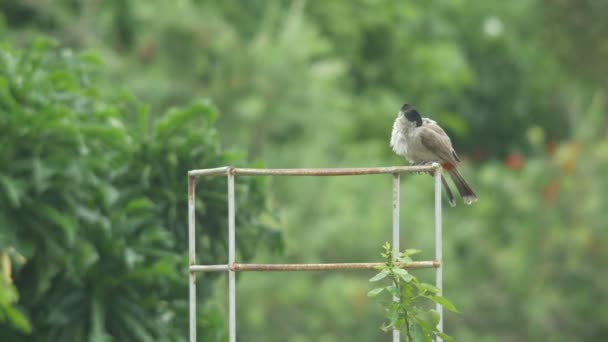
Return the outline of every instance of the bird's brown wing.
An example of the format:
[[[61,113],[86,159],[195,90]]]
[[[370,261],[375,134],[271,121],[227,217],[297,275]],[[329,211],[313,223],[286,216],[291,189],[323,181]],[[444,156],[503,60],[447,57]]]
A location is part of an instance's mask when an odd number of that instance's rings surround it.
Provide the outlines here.
[[[440,126],[435,123],[428,123],[428,124],[424,126],[427,127],[432,130],[436,133],[448,139],[449,141],[449,138],[445,132]]]
[[[419,128],[419,135],[422,145],[432,152],[444,162],[449,162],[455,165],[457,164],[457,160],[452,153],[453,149],[450,141],[447,135],[443,135],[439,134],[436,130],[429,127],[424,126]]]
[[[458,156],[452,147],[451,141],[449,137],[442,128],[438,125],[434,123],[430,123],[426,125],[426,126],[438,134],[445,139],[450,146],[452,155],[456,161],[460,162],[460,160]]]

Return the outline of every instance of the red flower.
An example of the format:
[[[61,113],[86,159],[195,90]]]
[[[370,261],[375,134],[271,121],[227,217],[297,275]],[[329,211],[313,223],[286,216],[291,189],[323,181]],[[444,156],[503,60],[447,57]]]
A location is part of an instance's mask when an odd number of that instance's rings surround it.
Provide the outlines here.
[[[543,191],[543,195],[545,202],[549,203],[553,203],[557,197],[559,188],[559,185],[557,181],[553,181],[548,184],[545,187]]]
[[[507,167],[511,169],[516,171],[521,169],[522,168],[524,163],[524,159],[522,155],[516,152],[513,152],[506,157],[504,162]]]

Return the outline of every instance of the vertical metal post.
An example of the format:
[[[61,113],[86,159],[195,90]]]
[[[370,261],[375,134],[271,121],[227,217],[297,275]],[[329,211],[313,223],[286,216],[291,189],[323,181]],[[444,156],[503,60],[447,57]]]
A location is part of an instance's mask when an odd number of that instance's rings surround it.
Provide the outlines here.
[[[434,176],[435,184],[435,255],[435,259],[440,262],[440,267],[436,267],[436,286],[439,290],[439,294],[443,295],[442,276],[443,265],[442,256],[442,210],[441,183],[442,171],[441,167],[436,167]],[[437,303],[436,308],[439,315],[439,321],[437,329],[441,332],[443,332],[443,307]],[[437,337],[437,342],[442,342],[441,338]]]
[[[235,202],[234,179],[234,175],[231,168],[228,171],[228,239],[229,246],[228,251],[228,258],[229,270],[228,277],[229,299],[229,342],[236,342],[236,299],[235,276],[235,272],[230,268],[235,262]]]
[[[393,176],[392,206],[393,206],[393,223],[392,236],[393,254],[396,258],[398,254],[400,249],[399,243],[400,245],[399,211],[400,205],[400,173],[394,173]],[[393,332],[393,342],[399,342],[400,338],[400,331],[396,329]]]
[[[196,265],[195,256],[195,176],[188,176],[188,229],[189,251],[189,266]],[[189,270],[189,322],[190,342],[196,342],[196,285],[195,280],[196,280],[194,272]]]

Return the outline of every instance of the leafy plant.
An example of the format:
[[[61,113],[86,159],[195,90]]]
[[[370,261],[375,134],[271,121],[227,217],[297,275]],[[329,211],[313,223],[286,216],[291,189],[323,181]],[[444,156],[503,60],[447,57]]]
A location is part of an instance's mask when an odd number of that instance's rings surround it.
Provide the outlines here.
[[[198,101],[184,108],[176,108],[152,118],[143,104],[131,96],[115,89],[102,88],[104,80],[96,76],[101,69],[92,54],[72,52],[46,40],[40,40],[25,50],[0,45],[0,204],[0,253],[2,264],[0,283],[0,340],[5,341],[108,341],[183,341],[188,326],[187,273],[186,171],[191,169],[245,163],[240,153],[222,151],[213,123],[218,113],[206,102]],[[199,179],[196,199],[198,262],[217,263],[226,260],[226,182],[219,177]],[[266,205],[263,179],[239,177],[236,184],[239,232],[237,253],[240,260],[250,260],[259,246],[280,243],[280,235],[272,227]],[[222,322],[218,313],[203,305],[196,318],[202,338],[207,341],[221,340],[217,335]],[[205,300],[210,294],[209,279],[215,275],[205,275],[205,281],[198,288],[200,299]]]
[[[453,341],[452,337],[438,330],[437,326],[440,318],[436,310],[425,308],[425,301],[442,305],[447,310],[458,312],[454,305],[440,294],[438,288],[432,285],[421,282],[413,275],[403,268],[413,262],[411,256],[417,254],[421,250],[407,249],[395,258],[391,246],[388,242],[383,245],[384,252],[380,255],[386,260],[386,264],[377,268],[381,271],[369,280],[376,283],[387,278],[389,285],[377,287],[368,292],[368,297],[377,297],[383,294],[383,297],[390,296],[387,300],[383,301],[388,322],[381,327],[385,331],[396,330],[405,331],[405,341],[430,341],[437,336],[446,341]]]

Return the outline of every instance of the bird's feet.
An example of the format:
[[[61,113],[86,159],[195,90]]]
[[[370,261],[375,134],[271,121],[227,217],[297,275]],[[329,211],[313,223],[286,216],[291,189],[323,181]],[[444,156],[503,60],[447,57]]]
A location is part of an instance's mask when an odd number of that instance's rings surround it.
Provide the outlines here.
[[[427,161],[420,161],[412,164],[412,166],[422,166],[431,164],[431,162]],[[415,174],[419,174],[426,173],[425,171],[416,171]]]

